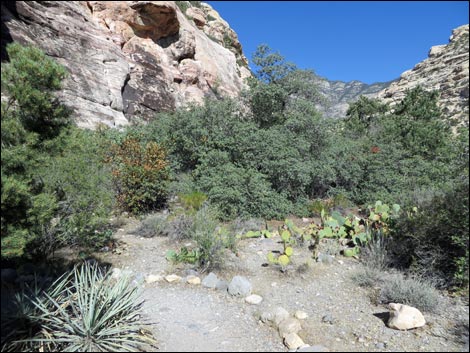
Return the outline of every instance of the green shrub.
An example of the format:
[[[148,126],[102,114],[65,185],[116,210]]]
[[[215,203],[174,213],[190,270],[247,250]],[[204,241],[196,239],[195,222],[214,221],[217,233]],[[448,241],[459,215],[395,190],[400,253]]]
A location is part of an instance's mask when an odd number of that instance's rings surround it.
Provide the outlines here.
[[[410,213],[408,217],[400,219],[394,230],[395,236],[395,242],[393,246],[396,253],[401,253],[401,264],[415,272],[419,273],[423,276],[435,279],[439,278],[445,281],[446,286],[455,286],[464,288],[468,286],[468,277],[469,269],[468,265],[469,227],[468,223],[469,213],[469,196],[468,181],[462,180],[451,188],[447,188],[436,194],[431,198],[417,205],[417,212]]]
[[[21,293],[17,295],[15,307],[7,314],[8,318],[1,317],[6,326],[2,327],[2,337],[6,339],[1,350],[14,351],[32,350],[37,351],[82,351],[86,352],[107,351],[135,351],[149,344],[154,345],[155,341],[148,334],[144,334],[142,322],[138,318],[143,303],[137,300],[140,294],[137,286],[132,285],[130,278],[125,277],[115,280],[97,266],[86,263],[59,278],[47,291],[41,292],[37,290],[30,293]]]
[[[194,192],[184,194],[180,194],[179,197],[183,206],[187,211],[191,212],[195,212],[199,210],[207,199],[207,195],[201,192],[197,191],[192,191]]]
[[[210,153],[197,170],[198,180],[198,184],[201,188],[208,196],[209,201],[219,210],[222,219],[232,219],[238,216],[245,217],[251,216],[269,218],[282,218],[289,212],[291,205],[283,196],[277,193],[271,188],[269,183],[264,175],[254,170],[238,167],[227,161],[227,156],[222,153]]]
[[[8,101],[2,101],[2,153],[2,216],[1,220],[2,236],[2,258],[11,258],[21,256],[48,256],[61,245],[72,244],[86,246],[97,245],[108,239],[105,230],[106,219],[113,205],[114,198],[109,183],[110,172],[102,164],[102,139],[98,134],[79,130],[71,125],[70,110],[59,102],[54,93],[61,88],[61,82],[66,74],[65,69],[36,48],[23,47],[15,43],[8,46],[10,62],[2,64],[2,93],[8,97]]]

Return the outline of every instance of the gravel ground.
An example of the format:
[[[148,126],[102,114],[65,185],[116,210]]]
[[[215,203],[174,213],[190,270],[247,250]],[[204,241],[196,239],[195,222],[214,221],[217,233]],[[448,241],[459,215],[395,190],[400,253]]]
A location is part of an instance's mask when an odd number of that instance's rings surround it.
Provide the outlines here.
[[[297,310],[304,310],[309,317],[302,321],[302,331],[298,334],[308,345],[323,345],[331,351],[426,351],[431,352],[468,351],[468,304],[463,304],[458,299],[441,296],[439,314],[424,313],[427,323],[425,327],[404,332],[388,329],[384,323],[388,313],[387,307],[372,304],[369,290],[358,287],[351,279],[351,274],[361,266],[356,259],[336,258],[331,265],[312,262],[310,253],[306,247],[295,247],[290,268],[284,274],[275,266],[262,266],[269,251],[282,249],[275,239],[245,239],[238,243],[238,256],[227,252],[225,267],[215,273],[221,278],[230,281],[234,275],[242,275],[249,279],[253,286],[253,292],[265,298],[260,305],[247,305],[243,299],[230,297],[227,293],[186,284],[160,282],[144,285],[143,297],[145,301],[143,310],[145,318],[151,323],[161,351],[288,351],[276,331],[258,320],[260,313],[275,307],[282,306],[292,314]],[[180,246],[163,237],[143,238],[134,232],[139,222],[132,220],[115,234],[119,244],[118,253],[101,253],[100,257],[118,267],[131,270],[137,274],[177,274],[184,277],[189,267],[183,265],[173,266],[165,258],[166,251]]]

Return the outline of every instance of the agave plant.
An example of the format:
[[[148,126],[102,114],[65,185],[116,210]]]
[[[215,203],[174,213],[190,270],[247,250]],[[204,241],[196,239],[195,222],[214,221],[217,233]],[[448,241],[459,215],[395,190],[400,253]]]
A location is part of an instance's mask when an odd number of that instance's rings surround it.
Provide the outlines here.
[[[33,346],[40,351],[80,351],[89,352],[112,351],[140,351],[144,345],[155,345],[155,341],[145,329],[140,321],[140,312],[143,302],[138,300],[139,290],[137,286],[132,285],[130,278],[124,276],[117,280],[111,278],[109,272],[105,272],[96,265],[85,263],[59,278],[45,293],[29,300],[34,306],[34,310],[30,310],[29,320],[38,328],[33,336],[13,342],[6,350],[10,350],[24,344],[25,349]]]

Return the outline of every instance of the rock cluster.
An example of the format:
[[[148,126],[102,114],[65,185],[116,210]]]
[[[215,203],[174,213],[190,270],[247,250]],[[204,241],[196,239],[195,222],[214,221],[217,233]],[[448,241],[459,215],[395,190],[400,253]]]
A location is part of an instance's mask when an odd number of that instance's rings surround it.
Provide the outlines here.
[[[112,126],[127,125],[132,118],[152,119],[156,112],[172,110],[189,102],[201,103],[207,96],[237,96],[244,86],[244,79],[251,75],[236,34],[214,9],[203,3],[196,7],[187,2],[188,8],[183,12],[174,1],[87,1],[40,1],[2,2],[2,60],[6,59],[5,45],[13,41],[37,46],[66,67],[69,73],[61,93],[64,102],[75,110],[75,119],[80,127],[94,128],[100,123]]]
[[[403,99],[407,89],[411,89],[419,85],[428,90],[436,90],[440,93],[439,104],[446,118],[455,125],[459,125],[463,124],[468,126],[469,116],[469,25],[467,24],[453,30],[448,44],[444,45],[433,46],[430,50],[427,59],[419,63],[412,69],[402,73],[399,80],[393,83],[387,88],[381,91],[378,96],[386,101],[393,104]]]

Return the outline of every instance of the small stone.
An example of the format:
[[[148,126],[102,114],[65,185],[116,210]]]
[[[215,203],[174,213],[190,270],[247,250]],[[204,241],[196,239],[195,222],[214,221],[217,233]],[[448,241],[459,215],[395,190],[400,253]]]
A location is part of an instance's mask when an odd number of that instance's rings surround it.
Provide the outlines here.
[[[344,261],[342,260],[338,260],[338,262],[340,265],[344,265]]]
[[[145,277],[143,273],[138,273],[133,277],[135,278],[131,281],[136,285],[140,285],[144,283]]]
[[[202,280],[202,285],[203,287],[212,289],[216,288],[216,286],[219,280],[216,275],[212,272]]]
[[[297,319],[293,318],[287,318],[280,323],[278,328],[280,336],[284,338],[287,335],[293,333],[297,334],[302,328],[300,323]]]
[[[245,298],[245,302],[249,303],[247,304],[257,305],[261,303],[263,299],[261,296],[254,294],[251,295]]]
[[[297,349],[305,344],[301,338],[295,333],[289,333],[291,334],[287,334],[284,338],[284,344],[290,349],[296,350]]]
[[[197,285],[201,284],[201,279],[199,277],[192,275],[191,275],[186,278],[186,281],[188,284]]]
[[[173,274],[171,275],[169,275],[165,276],[165,280],[170,283],[175,282],[179,282],[181,279],[181,277],[177,275]]]
[[[228,289],[229,294],[233,296],[245,296],[251,294],[252,286],[249,280],[242,276],[235,276],[230,283]]]
[[[305,320],[308,316],[309,315],[305,312],[300,310],[297,310],[294,315],[295,317],[296,318],[300,320]]]
[[[229,285],[227,281],[222,280],[218,280],[218,281],[215,288],[218,290],[223,291],[227,291]]]
[[[149,275],[145,278],[145,282],[148,284],[161,281],[163,280],[163,277],[159,275],[151,275],[153,274]]]
[[[391,308],[390,317],[387,324],[389,328],[400,330],[406,330],[410,329],[425,326],[426,322],[421,312],[417,309],[413,307],[401,304],[391,303],[389,306],[390,310]]]
[[[331,264],[333,263],[334,259],[331,255],[325,254],[319,254],[317,260],[319,262],[330,265]]]
[[[385,343],[381,342],[378,343],[374,346],[378,349],[382,350],[386,348]]]
[[[264,323],[268,323],[273,321],[273,313],[271,312],[262,312],[259,319]]]
[[[281,307],[279,307],[275,309],[272,314],[274,324],[277,326],[284,320],[288,318],[289,318],[290,315],[289,315],[288,311]]]
[[[322,322],[332,324],[334,323],[334,318],[329,314],[322,316]]]
[[[121,269],[117,268],[113,268],[111,273],[111,277],[112,279],[116,279],[116,280],[120,278],[122,274],[122,273]]]

